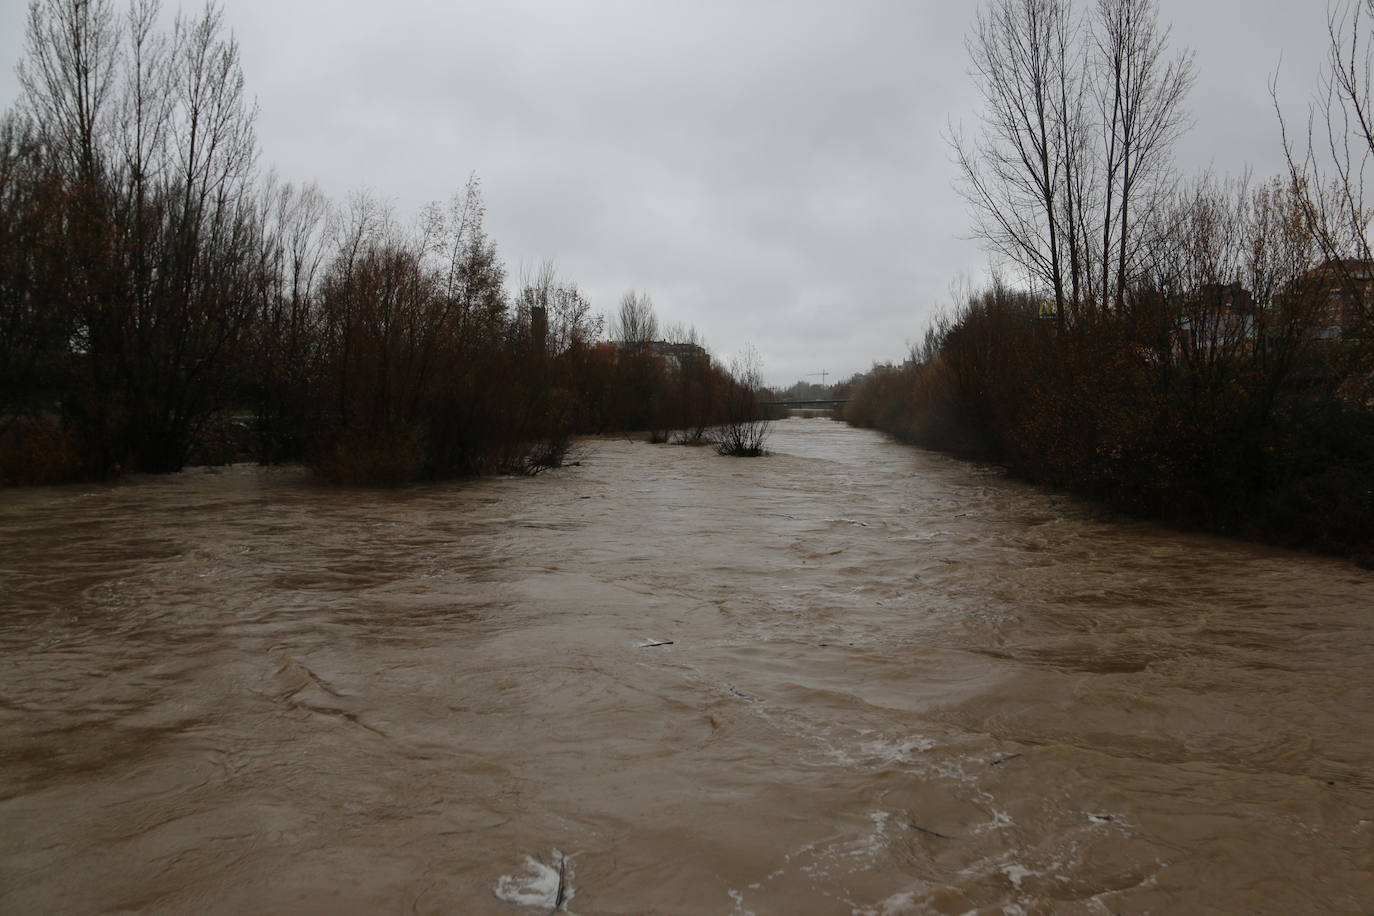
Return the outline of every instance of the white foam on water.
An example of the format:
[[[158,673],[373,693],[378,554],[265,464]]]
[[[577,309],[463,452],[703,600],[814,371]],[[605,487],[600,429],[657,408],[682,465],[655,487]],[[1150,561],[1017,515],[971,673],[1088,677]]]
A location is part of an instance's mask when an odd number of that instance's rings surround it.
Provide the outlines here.
[[[1016,825],[1013,819],[1005,810],[992,806],[992,796],[980,792],[980,797],[986,801],[992,815],[991,820],[977,826],[973,832],[979,834],[997,830],[1007,829]]]
[[[1025,878],[1033,876],[1039,873],[1019,865],[1012,864],[1003,866],[1002,870],[1012,882],[1015,888],[1019,890]]]
[[[855,908],[851,912],[851,916],[905,916],[918,912],[914,892],[906,892],[894,895],[878,903],[876,907]]]
[[[938,746],[939,742],[929,737],[911,737],[902,740],[872,739],[860,741],[858,746],[861,759],[868,761],[877,761],[889,763],[911,764],[913,755],[919,752],[926,752]]]
[[[733,907],[731,911],[731,916],[755,916],[754,911],[745,908],[744,901],[744,894],[734,888],[727,890],[727,893],[733,903]]]
[[[932,738],[924,736],[912,736],[896,739],[885,737],[867,737],[874,733],[865,731],[856,738],[841,737],[832,739],[821,735],[813,736],[823,745],[823,751],[830,761],[848,767],[858,766],[868,768],[899,766],[929,769],[920,759],[920,755],[939,746],[940,742]]]
[[[1096,825],[1115,826],[1125,829],[1131,826],[1122,816],[1104,812],[1088,812],[1084,814],[1088,821]]]
[[[571,881],[573,873],[570,857],[555,848],[550,857],[551,864],[547,864],[531,856],[525,856],[526,871],[520,875],[503,875],[497,881],[492,893],[501,901],[523,907],[538,907],[547,912],[557,906],[565,912],[567,904],[576,894]],[[559,895],[560,882],[564,888],[560,906]]]
[[[869,818],[874,828],[867,837],[861,838],[854,843],[850,855],[874,858],[887,848],[888,844],[887,832],[889,824],[892,820],[891,812],[880,810],[870,811]]]

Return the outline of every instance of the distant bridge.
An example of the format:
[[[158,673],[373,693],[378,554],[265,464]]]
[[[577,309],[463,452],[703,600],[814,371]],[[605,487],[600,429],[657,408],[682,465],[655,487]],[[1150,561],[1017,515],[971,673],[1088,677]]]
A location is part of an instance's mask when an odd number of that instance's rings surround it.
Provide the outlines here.
[[[848,403],[849,398],[840,398],[838,399],[814,399],[806,400],[802,399],[759,401],[761,407],[775,407],[793,409],[832,409],[842,407]]]

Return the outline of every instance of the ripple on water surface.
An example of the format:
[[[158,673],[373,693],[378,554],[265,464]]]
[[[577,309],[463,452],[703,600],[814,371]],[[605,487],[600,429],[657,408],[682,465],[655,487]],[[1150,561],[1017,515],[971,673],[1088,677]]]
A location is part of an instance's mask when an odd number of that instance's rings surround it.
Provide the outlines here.
[[[360,492],[318,486],[297,469],[232,468],[88,487],[7,492],[0,506],[0,820],[0,911],[580,913],[1365,912],[1374,907],[1373,685],[1372,578],[1341,563],[1120,521],[1071,500],[1004,480],[996,471],[917,451],[823,420],[777,423],[768,459],[731,461],[702,450],[598,439],[577,466],[538,476]]]

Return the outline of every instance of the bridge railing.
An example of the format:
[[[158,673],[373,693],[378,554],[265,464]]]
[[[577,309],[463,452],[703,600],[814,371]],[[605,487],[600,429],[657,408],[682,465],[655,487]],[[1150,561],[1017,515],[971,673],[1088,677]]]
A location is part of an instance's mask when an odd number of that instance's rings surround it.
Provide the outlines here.
[[[765,400],[759,402],[760,406],[767,407],[779,407],[803,409],[808,408],[816,409],[841,407],[848,403],[849,398],[841,398],[837,399],[805,399],[783,400]]]

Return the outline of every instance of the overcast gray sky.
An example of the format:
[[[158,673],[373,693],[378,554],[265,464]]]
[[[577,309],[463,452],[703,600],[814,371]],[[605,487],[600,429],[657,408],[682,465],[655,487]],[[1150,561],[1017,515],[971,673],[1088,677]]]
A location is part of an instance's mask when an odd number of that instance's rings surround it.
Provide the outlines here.
[[[648,291],[663,321],[694,324],[715,353],[727,357],[749,341],[760,350],[766,381],[780,385],[826,369],[833,379],[903,355],[958,277],[981,277],[987,258],[972,240],[943,137],[949,122],[973,126],[977,109],[962,42],[977,5],[971,0],[776,0],[461,2],[457,0],[227,0],[225,17],[239,39],[249,92],[259,101],[262,160],[290,181],[316,180],[337,200],[363,187],[393,202],[402,215],[454,192],[473,171],[483,180],[489,228],[513,276],[549,257],[608,315],[626,289]],[[1182,167],[1267,176],[1281,169],[1278,131],[1266,83],[1282,61],[1280,97],[1296,113],[1311,94],[1323,50],[1325,17],[1322,0],[1161,0],[1161,18],[1174,26],[1173,43],[1196,51],[1197,83],[1188,104],[1197,124],[1178,149]],[[19,94],[13,68],[23,50],[24,0],[0,0],[0,104],[9,107]]]

